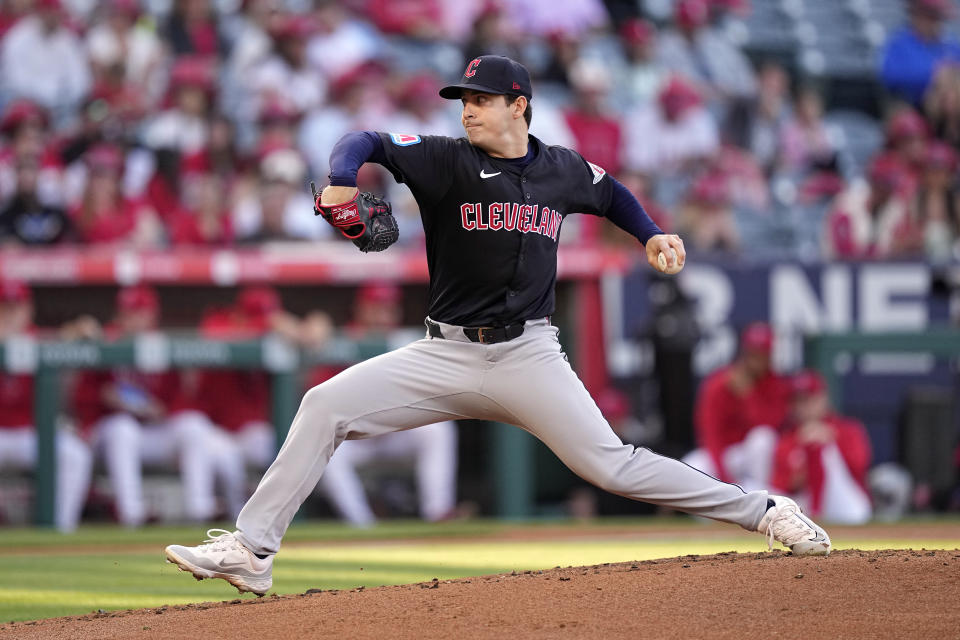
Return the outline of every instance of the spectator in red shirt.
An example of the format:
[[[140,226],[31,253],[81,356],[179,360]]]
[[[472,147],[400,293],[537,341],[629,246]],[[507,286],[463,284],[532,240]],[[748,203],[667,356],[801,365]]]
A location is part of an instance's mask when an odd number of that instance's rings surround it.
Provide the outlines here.
[[[190,54],[212,58],[221,53],[220,37],[212,4],[209,0],[176,0],[164,30],[164,36],[175,55]]]
[[[856,259],[883,259],[900,256],[920,254],[922,247],[922,237],[918,230],[910,207],[909,194],[915,192],[913,180],[903,163],[894,153],[887,152],[874,159],[868,171],[869,182],[857,180],[836,197],[827,218],[824,239],[824,253],[826,258]]]
[[[417,39],[430,40],[444,37],[440,30],[443,16],[441,3],[437,0],[367,0],[365,13],[369,16],[380,31],[386,34],[395,34]]]
[[[37,461],[37,437],[34,425],[33,404],[33,375],[0,372],[0,469],[33,470]],[[71,531],[77,527],[87,497],[92,467],[92,455],[87,444],[71,430],[60,428],[56,435],[56,489],[55,524],[60,531]],[[27,339],[34,332],[32,294],[25,285],[16,281],[1,281],[0,286],[0,340]]]
[[[739,355],[733,363],[714,372],[702,382],[696,405],[694,418],[698,448],[684,457],[684,462],[726,482],[734,482],[749,490],[767,488],[773,453],[777,439],[777,430],[784,421],[788,410],[790,388],[787,380],[771,369],[771,355],[774,337],[770,325],[755,323],[746,327],[741,336]]]
[[[196,404],[186,390],[182,376],[176,370],[152,374],[130,368],[110,371],[85,370],[78,378],[73,393],[73,405],[76,418],[93,443],[94,451],[103,456],[115,495],[118,520],[126,526],[139,526],[148,516],[142,489],[142,464],[178,467],[183,485],[184,508],[187,518],[198,521],[209,520],[216,514],[212,454],[219,446],[215,430],[206,417],[196,409]],[[129,339],[155,328],[159,314],[159,302],[155,291],[144,285],[119,290],[114,324],[106,329],[109,338]]]
[[[183,158],[182,167],[182,185],[184,207],[171,217],[169,232],[170,241],[172,245],[227,246],[232,245],[234,237],[232,222],[228,208],[229,202],[224,198],[226,181],[212,170],[209,153],[203,152]]]
[[[581,59],[574,62],[569,73],[570,82],[574,91],[574,104],[564,112],[565,123],[575,139],[574,148],[589,161],[602,167],[612,175],[618,175],[621,169],[624,137],[619,118],[608,110],[607,101],[611,86],[610,76],[603,64],[587,59]],[[597,240],[602,226],[597,217],[583,217],[576,221],[579,242],[593,244]]]
[[[908,107],[903,107],[892,114],[889,118],[886,125],[886,144],[888,149],[901,163],[905,171],[901,188],[907,196],[912,195],[919,182],[924,166],[926,148],[929,141],[930,134],[929,127],[919,113]]]
[[[112,145],[100,144],[89,150],[85,155],[88,172],[87,183],[81,204],[72,209],[71,214],[76,234],[82,242],[93,244],[130,244],[138,246],[152,245],[159,242],[160,226],[153,210],[142,201],[126,199],[121,192],[121,180],[124,158],[122,150]]]
[[[867,473],[871,460],[871,446],[866,430],[859,421],[839,415],[832,410],[824,379],[815,371],[804,371],[795,378],[793,384],[793,403],[790,422],[783,432],[775,452],[772,485],[778,492],[795,497],[805,512],[835,523],[856,525],[866,523],[872,516],[872,507],[867,485]]]
[[[613,175],[619,174],[622,165],[623,137],[619,118],[608,110],[606,103],[610,89],[611,81],[609,74],[602,64],[590,60],[582,59],[575,62],[570,73],[570,78],[574,91],[574,105],[565,112],[566,123],[576,139],[576,148],[586,159],[599,165]]]

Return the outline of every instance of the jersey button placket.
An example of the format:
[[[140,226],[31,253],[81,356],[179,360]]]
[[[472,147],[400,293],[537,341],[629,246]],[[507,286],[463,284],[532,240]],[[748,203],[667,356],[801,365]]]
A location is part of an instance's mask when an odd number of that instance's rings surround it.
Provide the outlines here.
[[[514,285],[507,291],[508,303],[508,308],[514,302],[519,294],[517,285],[525,260],[525,255],[527,240],[526,235],[521,235],[520,242],[517,254],[517,267],[514,278]],[[532,200],[532,194],[526,190],[528,180],[525,175],[521,175],[520,180],[525,202],[528,203]]]

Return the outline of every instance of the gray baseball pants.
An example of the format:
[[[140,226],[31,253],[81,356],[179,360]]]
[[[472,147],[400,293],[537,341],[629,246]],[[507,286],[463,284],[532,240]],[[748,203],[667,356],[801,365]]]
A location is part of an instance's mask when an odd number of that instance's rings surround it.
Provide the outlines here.
[[[576,474],[599,487],[616,494],[756,530],[768,504],[766,491],[745,492],[736,485],[724,483],[678,461],[620,441],[567,361],[558,338],[558,329],[542,319],[527,321],[524,333],[511,341],[488,345],[470,342],[459,327],[440,323],[444,338],[426,338],[354,366],[306,392],[281,450],[239,515],[236,528],[241,542],[257,554],[277,553],[282,538],[300,505],[313,491],[337,446],[346,439],[360,439],[452,419],[469,418],[516,424],[541,440]]]

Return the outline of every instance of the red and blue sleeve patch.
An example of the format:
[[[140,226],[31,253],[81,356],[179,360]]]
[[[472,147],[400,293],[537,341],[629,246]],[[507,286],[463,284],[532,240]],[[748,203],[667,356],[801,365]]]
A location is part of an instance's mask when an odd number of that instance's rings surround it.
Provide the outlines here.
[[[390,134],[391,141],[398,146],[408,146],[420,143],[422,138],[418,135],[391,133]]]

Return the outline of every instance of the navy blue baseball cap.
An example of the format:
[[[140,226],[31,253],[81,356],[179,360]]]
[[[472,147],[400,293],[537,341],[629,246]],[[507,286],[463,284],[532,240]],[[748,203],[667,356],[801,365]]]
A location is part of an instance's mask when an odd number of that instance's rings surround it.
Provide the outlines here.
[[[440,96],[447,99],[459,99],[464,89],[493,94],[522,95],[529,100],[532,96],[532,91],[529,73],[523,65],[507,57],[494,55],[485,55],[473,59],[468,63],[460,83],[443,87],[439,92]]]

